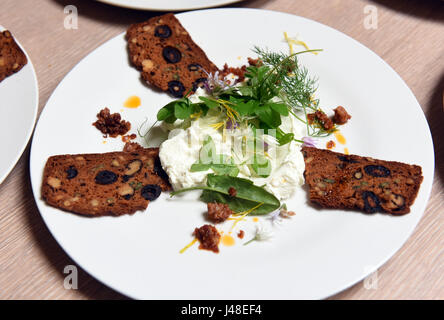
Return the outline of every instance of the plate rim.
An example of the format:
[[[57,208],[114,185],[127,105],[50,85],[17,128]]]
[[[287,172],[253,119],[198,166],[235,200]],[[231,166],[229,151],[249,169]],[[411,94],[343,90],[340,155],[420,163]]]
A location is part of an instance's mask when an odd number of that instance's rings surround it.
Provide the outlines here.
[[[324,296],[320,296],[319,299],[325,299],[336,295],[344,291],[357,284],[389,261],[406,243],[411,237],[425,213],[430,199],[435,173],[435,159],[433,137],[431,134],[430,127],[424,112],[414,93],[400,75],[394,70],[390,64],[372,50],[354,38],[343,32],[318,21],[294,14],[275,10],[252,8],[212,8],[180,13],[176,15],[196,14],[196,12],[215,11],[217,10],[222,11],[256,11],[276,13],[298,18],[306,21],[313,22],[340,34],[359,46],[365,49],[381,62],[390,70],[392,74],[396,76],[408,90],[419,108],[423,119],[427,125],[428,130],[427,133],[431,143],[431,153],[433,156],[431,160],[432,167],[430,179],[431,183],[425,191],[425,200],[423,204],[424,207],[414,226],[411,226],[410,230],[404,241],[397,248],[393,248],[389,253],[376,264],[353,279],[348,281],[346,285],[342,285],[334,291]],[[139,299],[129,293],[117,288],[114,285],[110,284],[99,275],[94,274],[82,265],[64,249],[57,237],[48,226],[47,222],[40,210],[40,204],[36,201],[39,212],[49,231],[56,241],[66,254],[86,272],[104,285],[121,294],[133,299]],[[47,101],[45,107],[59,87],[64,81],[77,67],[80,64],[99,48],[111,41],[124,36],[125,31],[109,39],[98,47],[89,52],[66,74],[53,91]],[[30,151],[29,164],[31,168],[34,142],[34,137],[33,137]],[[39,195],[32,182],[32,172],[31,175],[31,183],[33,195],[36,200],[40,198],[35,196]],[[43,108],[41,116],[44,113],[46,108]],[[427,187],[422,185],[421,188]]]
[[[173,11],[180,11],[197,10],[213,8],[229,5],[240,2],[244,1],[246,0],[225,0],[219,4],[209,5],[197,5],[193,6],[173,7],[153,7],[145,6],[141,5],[141,6],[122,3],[118,0],[95,0],[108,5],[115,6],[123,8],[144,11],[164,12]]]
[[[39,106],[39,88],[37,74],[33,63],[28,53],[18,39],[14,35],[14,39],[17,44],[24,53],[28,60],[27,64],[30,67],[33,80],[33,84],[35,88],[35,104],[33,108],[32,124],[29,129],[27,127],[28,132],[22,146],[14,159],[10,164],[8,168],[3,175],[0,175],[0,185],[6,180],[14,169],[27,147],[30,143],[34,131],[36,126]],[[0,25],[0,32],[6,30],[11,30]]]

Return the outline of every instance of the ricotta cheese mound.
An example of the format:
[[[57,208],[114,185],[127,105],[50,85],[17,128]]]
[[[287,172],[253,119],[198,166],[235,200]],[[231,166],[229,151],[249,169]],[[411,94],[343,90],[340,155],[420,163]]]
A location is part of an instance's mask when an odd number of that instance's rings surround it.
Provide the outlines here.
[[[190,172],[191,166],[199,161],[199,156],[205,139],[210,136],[214,143],[217,154],[222,154],[231,157],[240,170],[238,177],[249,179],[256,185],[262,186],[281,200],[289,199],[304,182],[303,174],[305,169],[304,159],[300,151],[301,145],[295,141],[289,143],[283,146],[279,146],[274,137],[266,135],[264,137],[267,147],[274,146],[273,151],[265,154],[272,164],[271,174],[265,178],[256,174],[242,156],[233,151],[233,140],[228,138],[221,129],[217,130],[210,125],[222,120],[215,115],[208,114],[204,117],[193,121],[187,126],[179,121],[165,128],[169,131],[168,139],[161,144],[159,154],[162,166],[168,175],[174,190],[206,185],[206,177],[212,170],[197,172]],[[299,139],[306,135],[306,125],[292,117],[282,117],[282,130],[287,133],[292,132]],[[241,139],[251,133],[251,128],[236,128],[235,138]],[[191,98],[191,102],[204,93],[198,90]]]

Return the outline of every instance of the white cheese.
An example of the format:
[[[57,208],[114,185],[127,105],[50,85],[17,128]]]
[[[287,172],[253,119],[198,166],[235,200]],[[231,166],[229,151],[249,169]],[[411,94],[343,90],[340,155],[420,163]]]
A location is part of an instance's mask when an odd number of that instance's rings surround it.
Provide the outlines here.
[[[250,179],[258,186],[265,186],[266,190],[272,193],[280,200],[289,199],[304,182],[303,174],[305,166],[299,143],[294,141],[283,146],[277,146],[273,155],[270,160],[272,164],[272,172],[267,178],[260,177],[253,172],[247,164],[242,164],[246,159],[232,153],[233,148],[232,141],[224,136],[221,129],[217,130],[208,124],[219,121],[216,117],[209,116],[193,121],[189,127],[184,130],[179,123],[172,126],[167,140],[161,144],[159,155],[163,168],[169,177],[174,190],[191,187],[205,185],[207,174],[213,171],[190,172],[191,166],[199,161],[199,155],[204,139],[210,135],[216,147],[216,153],[231,156],[240,169],[239,177]],[[291,116],[282,118],[282,130],[287,133],[293,132],[298,139],[306,135],[306,125]],[[247,135],[251,129],[247,128],[241,129],[239,128],[235,130],[242,135]],[[198,92],[190,98],[193,103],[198,101],[198,94],[202,95],[203,91]],[[266,142],[272,145],[274,138],[266,135]]]

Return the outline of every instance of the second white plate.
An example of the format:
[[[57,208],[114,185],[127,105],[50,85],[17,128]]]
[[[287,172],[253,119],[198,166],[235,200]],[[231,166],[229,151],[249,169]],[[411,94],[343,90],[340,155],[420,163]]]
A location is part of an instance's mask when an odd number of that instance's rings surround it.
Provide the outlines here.
[[[30,58],[19,42],[15,39],[17,43],[27,55],[28,63],[18,73],[14,74],[0,82],[0,117],[2,120],[2,125],[0,125],[0,149],[2,153],[0,157],[0,185],[10,173],[21,156],[27,145],[32,133],[36,119],[38,110],[38,87],[36,74]],[[0,31],[6,30],[0,26]]]
[[[132,1],[124,0],[96,0],[98,1],[112,5],[128,8],[136,9],[140,10],[161,11],[180,11],[191,10],[221,6],[243,1],[244,0],[130,0]]]

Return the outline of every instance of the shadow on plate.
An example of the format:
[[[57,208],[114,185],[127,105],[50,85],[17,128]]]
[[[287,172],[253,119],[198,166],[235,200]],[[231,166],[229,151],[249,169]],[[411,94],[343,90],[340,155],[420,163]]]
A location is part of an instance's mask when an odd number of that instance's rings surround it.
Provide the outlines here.
[[[427,106],[426,118],[427,118],[433,139],[435,155],[435,169],[436,175],[435,179],[440,179],[443,184],[444,182],[444,112],[444,70],[439,82],[435,87],[432,94]]]
[[[62,7],[70,5],[77,7],[79,15],[89,18],[96,21],[100,21],[106,23],[111,23],[117,25],[129,26],[130,24],[146,20],[154,16],[163,14],[163,12],[153,12],[129,9],[110,5],[93,0],[86,1],[84,0],[52,0],[57,3]]]
[[[438,0],[370,0],[377,5],[383,6],[395,11],[408,15],[426,19],[430,20],[435,20],[444,21],[444,1]]]
[[[78,9],[79,15],[87,17],[97,21],[102,21],[105,23],[110,23],[124,25],[126,26],[133,23],[144,21],[152,17],[164,14],[167,12],[153,11],[148,11],[125,8],[111,5],[93,0],[86,1],[78,0],[52,0],[63,7],[70,5],[74,5]],[[243,1],[224,6],[220,6],[220,8],[229,7],[245,7],[245,3],[250,7],[259,8],[271,0],[245,0]],[[180,13],[179,11],[174,13]]]

